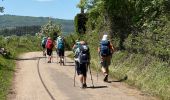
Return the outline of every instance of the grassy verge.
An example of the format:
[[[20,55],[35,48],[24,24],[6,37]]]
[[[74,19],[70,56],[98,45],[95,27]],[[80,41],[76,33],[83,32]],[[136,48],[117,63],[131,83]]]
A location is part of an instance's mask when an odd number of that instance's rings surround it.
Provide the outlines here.
[[[125,82],[132,86],[134,86],[138,88],[142,91],[147,95],[150,95],[159,97],[163,100],[170,100],[170,71],[169,67],[170,65],[168,62],[164,62],[159,59],[153,57],[149,55],[135,54],[130,54],[127,52],[118,52],[114,54],[112,58],[112,63],[110,67],[110,73],[111,77],[116,78],[119,80],[124,80],[125,76],[127,79]],[[98,59],[92,59],[93,68],[98,69],[99,63],[98,64]]]
[[[130,85],[135,86],[148,95],[158,96],[159,97],[163,100],[170,100],[170,70],[169,65],[170,67],[170,62],[166,61],[163,61],[160,59],[150,55],[146,55],[140,54],[130,53],[126,51],[118,51],[113,55],[112,59],[112,63],[110,67],[110,73],[111,77],[116,78],[119,80],[121,80],[126,77],[127,79],[128,80],[124,81]],[[78,37],[77,36],[71,36],[70,40],[68,39],[67,41],[77,40],[75,39],[79,38],[87,41],[89,45],[91,54],[91,63],[93,68],[97,70],[99,70],[99,58],[97,52],[98,41],[98,36],[86,35]]]
[[[37,37],[29,36],[24,36],[20,37],[14,36],[9,37],[8,39],[3,37],[0,37],[1,38],[0,41],[0,47],[4,47],[9,53],[10,51],[10,55],[9,55],[6,57],[5,57],[1,55],[0,56],[0,100],[6,100],[7,98],[9,88],[12,84],[10,83],[12,83],[13,75],[15,67],[15,63],[14,59],[20,54],[24,52],[39,50],[40,50],[40,46],[39,45],[40,41]]]

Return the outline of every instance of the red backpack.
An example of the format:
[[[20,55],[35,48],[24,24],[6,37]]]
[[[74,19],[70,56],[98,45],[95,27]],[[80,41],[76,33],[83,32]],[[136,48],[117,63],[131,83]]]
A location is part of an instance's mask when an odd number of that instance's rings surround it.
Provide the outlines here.
[[[47,39],[46,48],[48,49],[52,49],[53,47],[53,41],[49,39],[48,41]]]

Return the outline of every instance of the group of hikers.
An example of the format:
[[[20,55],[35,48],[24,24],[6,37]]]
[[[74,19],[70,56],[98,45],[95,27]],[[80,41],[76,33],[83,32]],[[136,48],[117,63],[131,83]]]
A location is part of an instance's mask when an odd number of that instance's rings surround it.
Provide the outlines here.
[[[46,56],[47,54],[48,58],[48,63],[51,63],[52,57],[53,48],[55,47],[56,49],[57,54],[60,59],[59,60],[60,65],[62,62],[64,66],[64,52],[65,46],[63,37],[59,36],[58,36],[56,40],[54,41],[50,38],[52,37],[43,37],[42,42],[41,40],[41,45],[43,49],[43,56]]]
[[[78,40],[77,39],[72,49],[74,53],[75,67],[75,71],[76,71],[81,83],[81,88],[86,88],[87,86],[86,82],[88,67],[90,70],[90,59],[91,59],[89,46],[88,46],[87,42]],[[111,64],[112,53],[113,54],[115,50],[115,48],[109,40],[108,37],[108,35],[103,35],[103,36],[99,44],[98,51],[99,57],[100,59],[101,69],[103,73],[104,77],[103,81],[106,82],[108,82],[109,69],[109,65]],[[56,48],[58,56],[59,54],[60,60],[60,61],[64,61],[64,44],[63,37],[62,39],[60,35],[56,40],[55,45],[56,43]],[[51,42],[53,43],[50,37],[48,37],[46,43],[46,45],[42,45],[43,47],[43,53],[45,56],[45,47],[47,50],[47,54],[49,57],[49,62],[50,64],[51,60],[52,49],[54,45],[50,46],[49,45],[50,41]],[[63,43],[61,44],[61,39]],[[62,47],[63,47],[63,49],[59,48]],[[91,74],[91,71],[90,72]]]

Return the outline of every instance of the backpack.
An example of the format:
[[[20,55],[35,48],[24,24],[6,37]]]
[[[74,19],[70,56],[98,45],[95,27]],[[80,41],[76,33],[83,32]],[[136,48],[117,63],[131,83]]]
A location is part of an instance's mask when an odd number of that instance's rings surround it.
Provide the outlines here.
[[[58,40],[57,44],[58,42],[57,47],[59,50],[64,50],[64,43],[63,39],[58,39]]]
[[[84,63],[88,63],[89,61],[89,55],[90,57],[89,53],[89,49],[87,45],[81,45],[79,48],[80,52],[79,50],[78,57],[78,61],[80,64]]]
[[[44,46],[46,45],[47,38],[43,38],[42,42],[41,40],[41,45]]]
[[[46,47],[48,49],[52,49],[53,47],[53,41],[51,40],[47,40]]]
[[[100,52],[101,56],[105,57],[106,56],[110,55],[110,47],[109,49],[110,42],[107,40],[103,41],[103,39],[100,43]]]

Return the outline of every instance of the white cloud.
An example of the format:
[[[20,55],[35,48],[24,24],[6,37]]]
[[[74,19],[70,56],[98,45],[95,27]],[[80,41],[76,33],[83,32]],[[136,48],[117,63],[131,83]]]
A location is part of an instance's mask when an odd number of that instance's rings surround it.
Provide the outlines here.
[[[46,2],[55,1],[53,0],[37,0],[35,1],[42,2]]]

